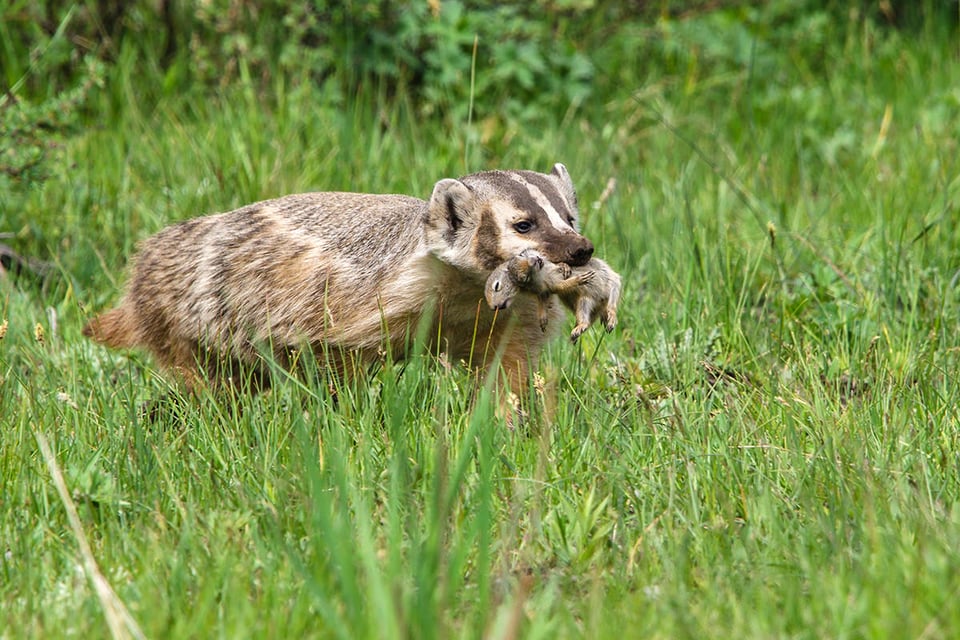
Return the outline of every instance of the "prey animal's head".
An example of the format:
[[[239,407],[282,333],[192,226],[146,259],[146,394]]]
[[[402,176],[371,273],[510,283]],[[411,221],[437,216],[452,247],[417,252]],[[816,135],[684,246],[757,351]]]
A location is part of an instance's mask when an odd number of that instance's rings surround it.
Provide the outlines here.
[[[488,277],[485,288],[485,298],[492,309],[506,309],[518,292],[520,288],[529,287],[536,283],[539,273],[543,269],[545,262],[543,256],[531,249],[527,249],[496,268]]]
[[[502,310],[508,307],[519,290],[517,285],[510,277],[507,267],[508,263],[504,263],[493,271],[487,279],[484,292],[487,302],[491,309]]]
[[[440,259],[465,271],[486,275],[503,263],[527,249],[534,250],[551,262],[582,266],[590,260],[594,250],[593,244],[579,232],[577,197],[572,181],[565,167],[558,163],[549,174],[526,171],[491,171],[472,174],[458,180],[446,179],[436,183],[424,220],[425,238],[429,249]]]

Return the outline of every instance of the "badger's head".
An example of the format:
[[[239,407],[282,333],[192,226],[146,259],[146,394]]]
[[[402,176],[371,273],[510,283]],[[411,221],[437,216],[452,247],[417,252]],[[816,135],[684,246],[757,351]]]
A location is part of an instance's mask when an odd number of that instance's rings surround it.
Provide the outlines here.
[[[549,175],[528,171],[488,171],[465,176],[459,180],[443,179],[435,185],[424,220],[425,238],[429,249],[440,259],[465,271],[485,275],[526,249],[532,249],[551,262],[582,266],[590,260],[594,247],[588,239],[579,233],[577,200],[574,185],[565,167],[558,163]]]

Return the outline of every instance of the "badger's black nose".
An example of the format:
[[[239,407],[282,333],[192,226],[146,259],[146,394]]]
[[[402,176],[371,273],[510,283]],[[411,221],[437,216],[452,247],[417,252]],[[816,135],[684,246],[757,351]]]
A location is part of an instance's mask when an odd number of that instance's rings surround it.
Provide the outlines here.
[[[594,247],[590,241],[584,238],[583,244],[571,252],[568,264],[572,266],[583,266],[590,260],[594,251]]]

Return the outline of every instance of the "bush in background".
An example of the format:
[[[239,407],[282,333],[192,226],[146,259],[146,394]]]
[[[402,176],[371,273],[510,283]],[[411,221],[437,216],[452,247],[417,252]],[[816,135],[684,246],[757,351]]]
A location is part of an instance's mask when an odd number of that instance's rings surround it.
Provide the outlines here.
[[[20,1],[0,9],[0,81],[5,86],[0,108],[0,177],[27,184],[41,178],[44,155],[58,135],[81,122],[90,90],[105,85],[115,111],[121,112],[131,92],[148,105],[165,96],[203,96],[240,82],[263,90],[280,77],[290,87],[304,82],[320,85],[329,104],[343,106],[359,91],[407,100],[420,117],[441,118],[455,124],[481,120],[487,133],[561,118],[589,102],[598,105],[642,87],[648,78],[669,75],[686,80],[743,69],[764,76],[764,47],[804,43],[804,63],[815,70],[827,66],[826,42],[841,37],[844,24],[865,22],[911,30],[937,25],[957,26],[957,0],[835,2],[830,0],[776,0],[752,3],[717,0],[653,0],[623,3],[612,0],[553,0],[537,3],[501,3],[488,0],[438,0],[406,1],[368,0],[289,3],[278,0],[201,0],[197,2],[90,0],[78,4],[54,0]]]

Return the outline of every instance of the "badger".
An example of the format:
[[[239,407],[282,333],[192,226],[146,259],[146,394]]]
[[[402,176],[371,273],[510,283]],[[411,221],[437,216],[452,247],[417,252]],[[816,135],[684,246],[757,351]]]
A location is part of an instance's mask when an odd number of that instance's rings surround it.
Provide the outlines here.
[[[548,174],[524,170],[487,171],[437,182],[428,201],[404,195],[321,192],[290,195],[172,224],[139,244],[120,305],[87,322],[83,334],[111,348],[144,348],[153,354],[161,367],[180,377],[189,387],[231,379],[238,366],[263,370],[264,352],[285,363],[297,349],[310,348],[321,362],[342,373],[349,363],[367,363],[389,354],[399,359],[406,355],[414,331],[426,323],[431,348],[444,351],[451,361],[486,370],[499,355],[508,389],[517,390],[525,384],[549,336],[541,331],[537,299],[518,299],[508,313],[496,313],[483,304],[485,282],[496,267],[528,248],[554,263],[580,267],[590,262],[595,246],[579,231],[577,194],[567,169],[558,162]],[[563,313],[552,309],[551,319]]]
[[[508,261],[497,267],[488,278],[485,288],[485,296],[491,309],[507,309],[521,290],[536,294],[539,301],[539,320],[541,329],[545,331],[548,325],[553,294],[557,296],[575,314],[576,324],[570,335],[571,341],[576,342],[594,321],[601,318],[608,333],[615,328],[617,321],[616,313],[621,287],[621,278],[607,263],[597,258],[591,258],[585,265],[574,268],[565,263],[552,263],[534,249],[525,249]]]

